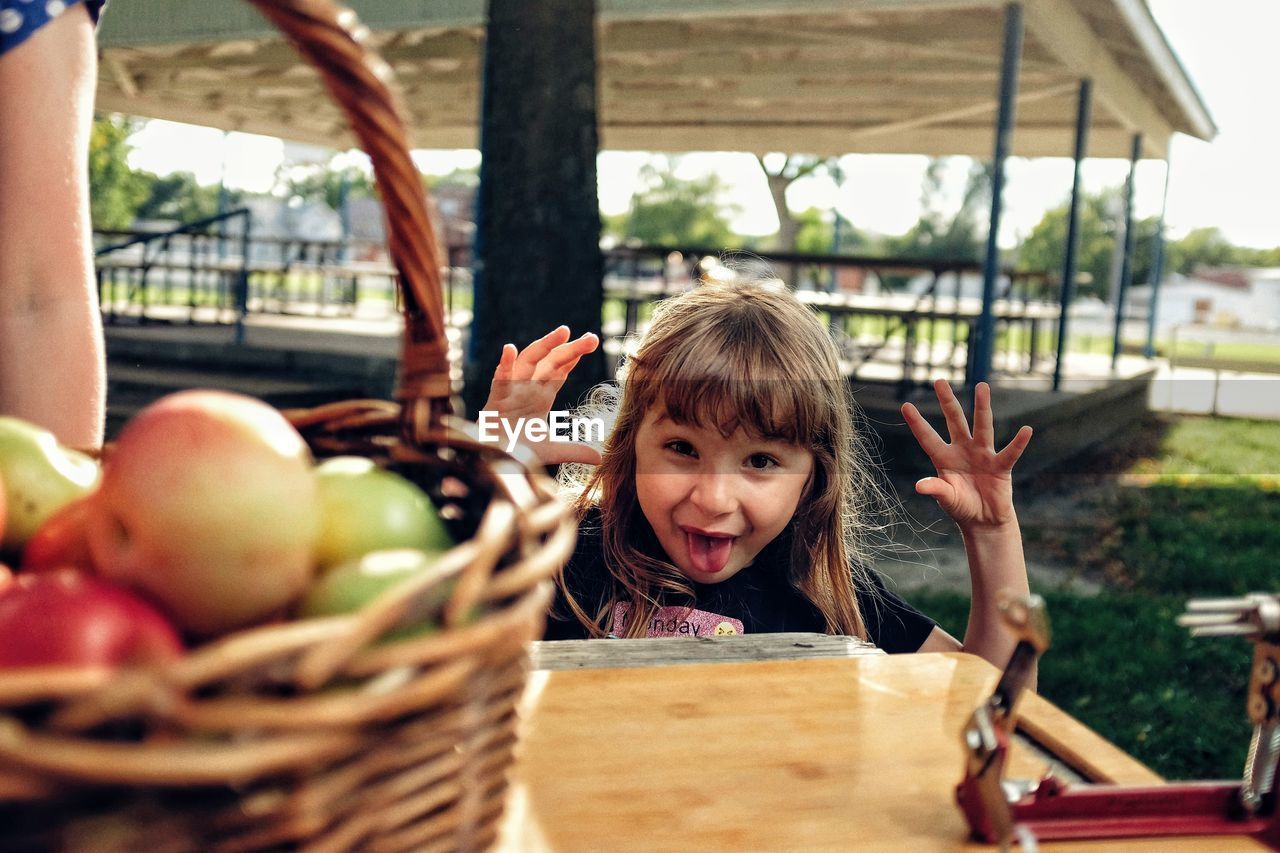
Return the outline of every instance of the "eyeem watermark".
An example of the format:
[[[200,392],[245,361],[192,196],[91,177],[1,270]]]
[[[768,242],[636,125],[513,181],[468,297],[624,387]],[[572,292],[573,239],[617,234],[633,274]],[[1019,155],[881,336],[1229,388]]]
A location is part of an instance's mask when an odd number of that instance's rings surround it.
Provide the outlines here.
[[[523,438],[529,445],[547,441],[560,443],[581,442],[604,442],[605,426],[602,418],[576,417],[565,411],[550,411],[547,418],[502,418],[499,412],[492,410],[481,410],[478,414],[479,437],[481,441],[499,443],[505,435],[507,453],[513,452],[518,441]]]

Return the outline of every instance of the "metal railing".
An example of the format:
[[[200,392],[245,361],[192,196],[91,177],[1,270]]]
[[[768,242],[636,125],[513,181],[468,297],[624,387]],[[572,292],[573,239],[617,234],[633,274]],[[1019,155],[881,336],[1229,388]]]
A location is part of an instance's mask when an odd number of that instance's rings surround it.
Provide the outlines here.
[[[725,252],[697,247],[627,246],[605,250],[604,299],[622,307],[620,320],[601,323],[618,350],[630,346],[652,304],[732,269],[739,275],[769,279],[783,272],[799,283],[798,297],[826,319],[841,348],[845,369],[852,378],[879,379],[895,376],[903,392],[940,374],[968,383],[973,372],[968,344],[981,307],[980,301],[964,293],[965,276],[980,277],[981,264],[968,260]],[[380,242],[253,237],[249,210],[241,209],[160,232],[98,232],[97,276],[105,323],[233,323],[241,340],[246,316],[257,313],[329,317],[389,318],[399,313],[394,271]],[[1051,375],[1058,310],[1055,284],[1050,275],[1005,270],[996,308],[997,340],[1002,343],[995,369],[1005,375]],[[445,305],[451,324],[465,329],[470,323],[472,300],[470,269],[465,269],[466,247],[453,247],[443,276]],[[903,289],[914,279],[915,290]]]
[[[400,304],[395,284],[397,274],[380,242],[257,237],[252,234],[250,210],[240,209],[161,231],[103,231],[95,232],[98,291],[104,322],[109,324],[188,323],[233,324],[240,331],[248,314],[265,314],[331,317],[387,318],[399,315]],[[470,271],[456,266],[466,253],[457,247],[449,252],[450,264],[443,275],[445,304],[453,320],[467,321],[470,305]]]
[[[973,371],[968,344],[981,307],[980,300],[963,294],[965,275],[981,276],[982,265],[975,261],[952,259],[923,260],[864,256],[825,256],[788,253],[743,253],[675,246],[624,246],[606,251],[605,297],[623,306],[623,320],[614,335],[625,340],[639,331],[646,306],[691,288],[702,279],[720,277],[723,268],[750,278],[775,278],[789,272],[801,300],[828,319],[846,361],[845,369],[854,379],[867,374],[897,372],[903,391],[942,372],[968,384]],[[1059,309],[1052,275],[1005,269],[997,296],[996,316],[998,340],[1002,342],[998,370],[1007,375],[1052,375],[1053,353],[1044,351],[1055,330]],[[923,275],[929,283],[916,291],[903,291],[904,284]]]

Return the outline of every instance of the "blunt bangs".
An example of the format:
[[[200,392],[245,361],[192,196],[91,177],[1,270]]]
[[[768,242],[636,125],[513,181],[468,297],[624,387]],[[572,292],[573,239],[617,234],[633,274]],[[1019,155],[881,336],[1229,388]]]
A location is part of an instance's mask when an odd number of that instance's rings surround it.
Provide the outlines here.
[[[633,362],[624,388],[627,396],[636,395],[633,404],[642,412],[659,405],[675,423],[718,430],[726,439],[740,428],[755,438],[782,441],[803,446],[829,443],[845,399],[838,382],[815,377],[787,376],[785,368],[761,348],[747,343],[717,347],[718,341],[688,339],[676,343],[677,349],[686,350],[673,357],[661,357],[653,368],[642,362]],[[717,357],[710,358],[701,350],[718,349]]]

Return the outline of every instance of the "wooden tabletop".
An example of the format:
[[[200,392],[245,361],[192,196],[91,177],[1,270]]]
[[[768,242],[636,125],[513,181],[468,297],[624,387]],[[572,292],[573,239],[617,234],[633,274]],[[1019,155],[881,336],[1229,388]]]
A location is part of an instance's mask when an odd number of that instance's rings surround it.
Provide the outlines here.
[[[728,850],[954,851],[995,849],[967,842],[967,828],[953,798],[962,770],[960,731],[979,700],[989,694],[999,673],[983,660],[966,654],[918,654],[534,672],[525,697],[525,733],[506,816],[501,849],[531,851]],[[1052,752],[1075,751],[1087,758],[1086,774],[1097,779],[1136,784],[1159,781],[1155,774],[1038,696],[1027,696],[1020,714]],[[1044,844],[1045,851],[1252,851],[1266,848],[1242,837]],[[1015,747],[1010,776],[1037,776],[1044,764]]]

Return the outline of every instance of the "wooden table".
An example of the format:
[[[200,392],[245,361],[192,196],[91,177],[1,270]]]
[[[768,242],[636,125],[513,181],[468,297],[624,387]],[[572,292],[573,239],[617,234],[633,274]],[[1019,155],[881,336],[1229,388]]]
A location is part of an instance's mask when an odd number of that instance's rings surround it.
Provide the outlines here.
[[[966,654],[859,655],[818,659],[535,671],[525,696],[525,734],[509,800],[501,849],[529,851],[717,850],[950,851],[995,849],[970,842],[953,794],[962,770],[961,728],[980,699],[990,693],[999,673],[985,661]],[[1020,711],[1027,731],[1054,753],[1094,780],[1140,784],[1160,781],[1154,773],[1038,696],[1027,696]],[[1267,849],[1243,837],[1045,844],[1046,851],[1253,851]],[[1044,764],[1015,748],[1010,776],[1038,776]]]

